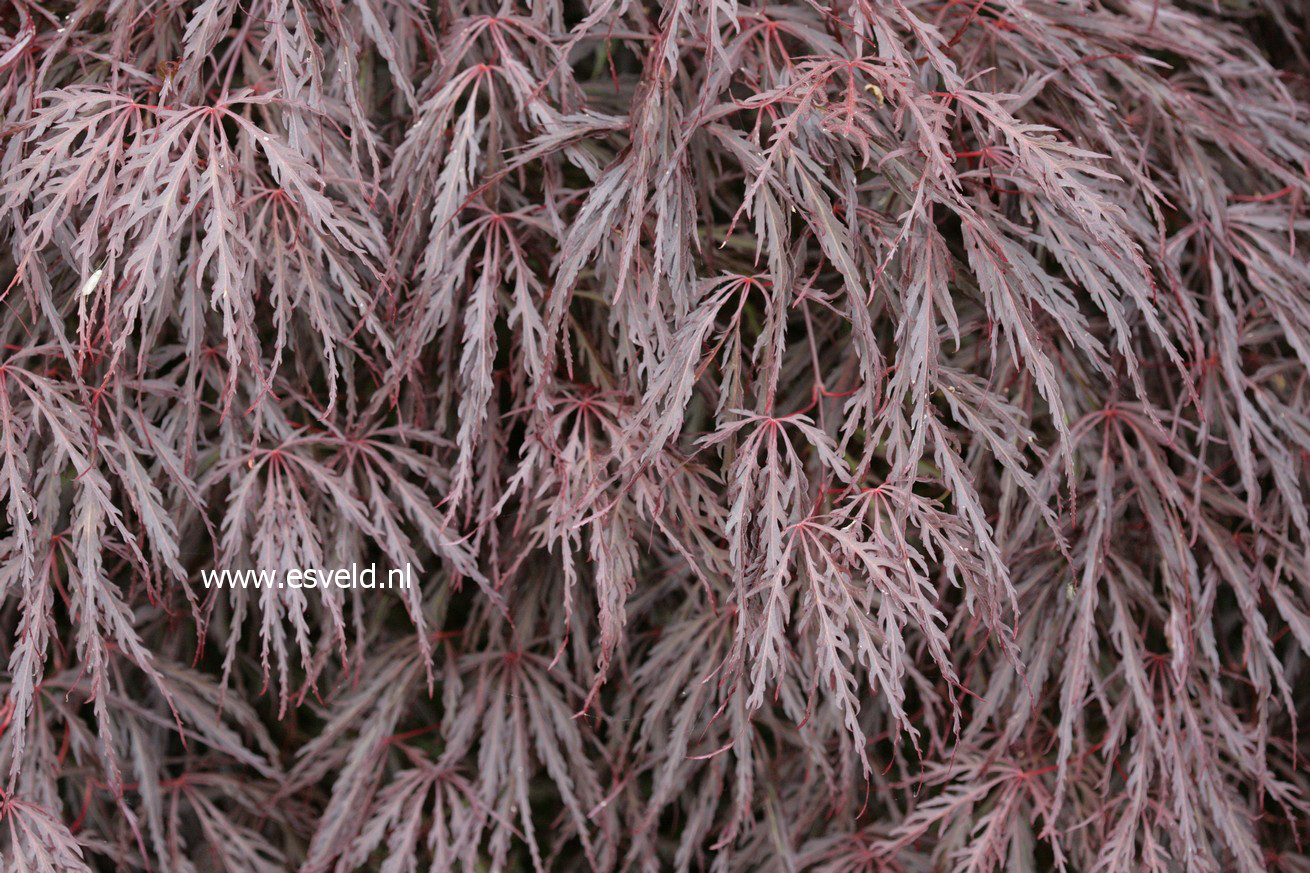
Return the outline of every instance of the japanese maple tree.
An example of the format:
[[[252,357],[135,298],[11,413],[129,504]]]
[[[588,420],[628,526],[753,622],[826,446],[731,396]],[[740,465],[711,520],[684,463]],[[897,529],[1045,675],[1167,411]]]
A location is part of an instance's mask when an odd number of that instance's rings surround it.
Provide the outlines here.
[[[589,0],[12,0],[0,15],[0,861],[5,871],[829,871],[833,872],[1310,871],[1310,3],[1305,0]],[[349,567],[412,568],[414,587],[210,586],[210,573]]]

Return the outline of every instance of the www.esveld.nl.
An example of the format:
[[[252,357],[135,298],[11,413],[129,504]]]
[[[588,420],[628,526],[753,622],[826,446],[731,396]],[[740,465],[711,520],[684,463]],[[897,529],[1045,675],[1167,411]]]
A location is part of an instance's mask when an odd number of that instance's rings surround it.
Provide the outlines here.
[[[204,588],[311,589],[336,587],[342,589],[407,589],[413,586],[412,566],[407,563],[403,568],[388,569],[385,577],[380,577],[376,565],[359,566],[353,562],[348,569],[304,568],[292,569],[282,573],[270,570],[208,570],[201,573]]]

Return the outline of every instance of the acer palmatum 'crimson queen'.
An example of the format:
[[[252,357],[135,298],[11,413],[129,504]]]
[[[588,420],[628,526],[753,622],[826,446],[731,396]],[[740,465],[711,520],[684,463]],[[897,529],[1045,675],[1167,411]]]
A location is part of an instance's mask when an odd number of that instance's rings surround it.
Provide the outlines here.
[[[1310,544],[1310,90],[1306,0],[901,0],[767,5],[740,0],[564,3],[249,0],[15,3],[0,14],[0,556],[0,852],[5,870],[330,871],[353,870],[1306,871]],[[207,587],[209,572],[410,565],[412,589]]]

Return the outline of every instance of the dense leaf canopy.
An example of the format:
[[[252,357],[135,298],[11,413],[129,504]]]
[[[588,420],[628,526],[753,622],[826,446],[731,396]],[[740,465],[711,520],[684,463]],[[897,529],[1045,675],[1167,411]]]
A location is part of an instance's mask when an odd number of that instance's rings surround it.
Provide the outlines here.
[[[829,871],[980,872],[1310,871],[1310,85],[1309,0],[432,0],[12,0],[0,14],[0,861],[5,871]],[[206,572],[411,566],[410,589],[209,588]]]

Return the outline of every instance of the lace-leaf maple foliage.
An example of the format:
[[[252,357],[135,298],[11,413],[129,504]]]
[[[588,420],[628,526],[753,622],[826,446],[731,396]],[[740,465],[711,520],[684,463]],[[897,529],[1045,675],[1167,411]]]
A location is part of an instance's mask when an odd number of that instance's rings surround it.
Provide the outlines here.
[[[1307,723],[1310,641],[1310,90],[1306,0],[845,0],[771,5],[743,0],[543,2],[14,0],[0,27],[0,847],[5,870],[326,871],[364,870],[1299,871],[1310,869]],[[204,572],[411,565],[409,589],[206,588]]]

